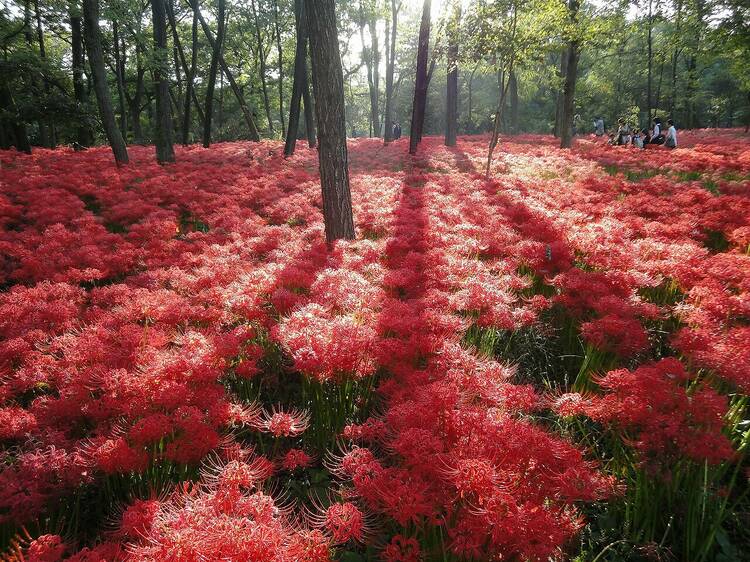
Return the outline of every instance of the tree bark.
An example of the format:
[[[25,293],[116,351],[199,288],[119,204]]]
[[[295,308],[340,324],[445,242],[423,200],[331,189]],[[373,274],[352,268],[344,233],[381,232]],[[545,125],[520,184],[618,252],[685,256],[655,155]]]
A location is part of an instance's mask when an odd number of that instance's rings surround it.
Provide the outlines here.
[[[36,24],[37,24],[37,40],[39,48],[40,57],[42,61],[46,61],[46,51],[41,17],[41,13],[38,0],[34,0]],[[46,141],[45,146],[49,148],[54,149],[57,143],[56,138],[56,130],[54,120],[51,115],[47,118],[46,127]],[[46,76],[46,70],[43,77],[44,82],[45,103],[50,94],[50,83]]]
[[[343,78],[336,23],[335,0],[307,0],[309,4],[307,12],[316,114],[318,127],[319,161],[326,240],[330,243],[338,239],[353,239],[355,235],[349,182]]]
[[[517,134],[518,132],[519,109],[518,86],[517,74],[512,70],[509,75],[509,86],[510,108],[510,130],[511,134]]]
[[[24,0],[24,32],[25,40],[30,50],[34,49],[33,45],[34,39],[33,40],[31,5],[30,0]],[[45,101],[41,96],[40,85],[35,73],[32,73],[30,79],[33,92],[33,96],[34,102],[37,108],[44,108]],[[39,133],[39,144],[45,148],[48,144],[47,126],[42,119],[36,119]]]
[[[488,150],[488,155],[485,170],[485,176],[489,178],[491,169],[493,154],[499,140],[499,134],[503,118],[503,113],[509,84],[509,80],[505,80],[505,75],[513,72],[514,61],[511,57],[508,68],[509,73],[498,71],[498,77],[500,89],[500,98],[494,119],[493,128]],[[514,20],[514,28],[515,26],[515,18]]]
[[[679,45],[675,45],[671,62],[672,67],[671,82],[671,88],[669,106],[669,116],[674,117],[675,104],[677,95],[677,68],[679,56],[681,49]],[[681,25],[682,21],[682,14],[683,0],[677,0],[676,17],[676,26],[675,30],[676,36],[680,36]]]
[[[425,113],[427,92],[427,63],[429,43],[430,25],[430,16],[431,0],[424,0],[419,36],[414,96],[413,100],[412,117],[410,135],[409,154],[415,154],[419,143],[421,139]]]
[[[307,69],[307,63],[305,63],[306,70],[305,71],[304,82],[302,86],[302,99],[304,108],[305,128],[309,148],[315,148],[317,144],[317,138],[315,125],[313,96],[310,95],[310,73]]]
[[[105,134],[111,147],[117,165],[127,164],[129,160],[126,145],[116,123],[108,88],[99,27],[99,11],[98,0],[83,0],[84,35],[91,71],[93,85]]]
[[[217,34],[213,47],[208,79],[206,94],[205,117],[203,135],[203,146],[206,148],[210,147],[211,139],[211,130],[213,115],[213,101],[217,72],[224,38],[225,18],[225,0],[218,0],[218,11]]]
[[[564,85],[567,75],[568,61],[569,63],[568,52],[566,48],[561,55],[559,77],[561,81],[561,85],[558,90],[556,104],[555,123],[553,132],[553,136],[560,137],[562,133],[562,122],[564,98]]]
[[[474,128],[473,117],[472,115],[473,111],[473,83],[476,72],[479,66],[479,63],[477,63],[472,70],[468,83],[468,101],[467,116],[468,122],[472,129]]]
[[[271,115],[269,98],[267,86],[266,71],[266,53],[263,44],[260,27],[260,24],[257,12],[255,0],[251,0],[251,5],[254,17],[255,25],[256,37],[258,48],[258,54],[259,70],[265,110],[268,122],[269,131],[273,136],[274,132],[273,122]]]
[[[649,0],[648,4],[647,23],[648,21],[647,32],[647,108],[648,122],[650,123],[652,119],[652,106],[653,58],[653,0]]]
[[[394,139],[391,124],[393,120],[393,87],[395,67],[396,37],[398,16],[401,6],[401,1],[397,5],[395,0],[391,0],[391,21],[390,44],[386,64],[385,114],[384,119],[384,140],[386,144]]]
[[[194,105],[202,131],[205,121],[204,114],[194,88],[194,78],[196,74],[197,62],[197,43],[198,21],[194,11],[192,21],[191,56],[190,66],[188,65],[183,46],[176,28],[176,21],[171,0],[167,5],[167,14],[173,37],[173,41],[176,53],[185,75],[186,87],[182,110],[182,121],[180,129],[182,134],[182,145],[188,145],[191,125],[191,110]]]
[[[3,129],[12,131],[14,138],[14,144],[17,151],[31,154],[32,150],[28,137],[25,123],[19,119],[17,107],[13,98],[7,82],[0,80],[0,119],[2,119]],[[12,118],[7,116],[12,114]]]
[[[278,0],[274,0],[274,18],[276,41],[278,56],[278,67],[279,77],[278,81],[279,103],[279,113],[282,130],[282,136],[286,135],[286,128],[284,115],[283,98],[283,56],[279,20]]]
[[[119,125],[123,139],[127,139],[127,116],[124,92],[124,62],[121,58],[120,51],[118,26],[117,19],[112,20],[113,32],[113,48],[115,63],[115,70],[118,95]]]
[[[307,26],[304,0],[295,0],[296,47],[294,73],[288,126],[285,143],[284,154],[288,156],[292,155],[295,149],[299,125],[300,111],[303,92],[303,88],[307,81]]]
[[[186,73],[186,93],[184,102],[183,121],[182,131],[183,135],[182,142],[186,147],[189,143],[190,138],[192,98],[194,95],[194,81],[197,69],[197,45],[198,19],[195,10],[193,13],[191,31],[191,57],[190,66]],[[196,103],[196,109],[200,105]]]
[[[92,139],[92,135],[87,123],[86,118],[88,114],[87,107],[87,97],[83,78],[84,76],[84,63],[82,29],[82,25],[80,13],[72,11],[75,9],[71,7],[70,15],[71,29],[72,63],[72,74],[74,93],[78,114],[76,132],[76,141],[74,145],[75,150],[80,150],[90,146]]]
[[[456,146],[458,110],[458,30],[460,15],[460,9],[456,3],[454,15],[448,29],[447,73],[447,83],[446,98],[447,102],[446,113],[445,146]]]
[[[155,143],[157,163],[162,164],[175,161],[175,157],[172,139],[172,132],[173,128],[169,90],[168,69],[169,59],[167,47],[167,40],[166,11],[165,0],[152,0],[154,48],[155,65],[153,77],[155,83],[156,105]]]
[[[563,91],[563,97],[561,139],[560,148],[571,148],[573,138],[572,129],[573,125],[575,92],[577,77],[577,70],[580,53],[580,46],[578,40],[570,40],[567,52],[567,68]],[[569,12],[571,20],[576,21],[579,7],[579,0],[569,0]]]
[[[369,61],[368,68],[368,84],[370,96],[370,100],[371,114],[370,118],[373,134],[371,136],[380,137],[379,96],[379,80],[380,54],[377,30],[377,20],[374,14],[371,14],[368,19],[368,29],[371,41],[369,56],[367,59]]]
[[[136,81],[134,97],[127,99],[130,106],[133,133],[135,142],[140,144],[144,142],[145,138],[140,117],[143,109],[142,102],[145,91],[144,79],[145,69],[142,63],[142,47],[136,42]]]
[[[249,130],[249,136],[251,140],[256,142],[260,140],[259,134],[251,113],[245,101],[242,91],[236,82],[224,58],[220,54],[219,62],[242,111]],[[210,47],[213,49],[215,41],[210,29],[199,9],[197,0],[187,0],[194,12],[197,16]]]

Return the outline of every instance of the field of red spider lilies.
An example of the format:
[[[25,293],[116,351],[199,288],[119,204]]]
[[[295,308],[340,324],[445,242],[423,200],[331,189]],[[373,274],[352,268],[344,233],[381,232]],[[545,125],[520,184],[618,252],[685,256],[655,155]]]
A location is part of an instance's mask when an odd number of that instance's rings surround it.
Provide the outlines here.
[[[132,164],[117,170],[108,150],[0,153],[0,542],[9,561],[380,561],[397,562],[479,560],[744,560],[750,549],[748,397],[750,390],[750,137],[737,131],[682,132],[679,150],[614,148],[586,138],[571,152],[557,150],[551,137],[521,136],[502,139],[490,181],[482,176],[487,138],[466,137],[452,150],[427,137],[415,159],[406,155],[406,138],[384,148],[378,139],[350,141],[350,166],[357,240],[325,247],[316,152],[303,148],[285,161],[280,142],[231,143],[177,149],[177,165],[158,167],[150,147],[131,148]]]

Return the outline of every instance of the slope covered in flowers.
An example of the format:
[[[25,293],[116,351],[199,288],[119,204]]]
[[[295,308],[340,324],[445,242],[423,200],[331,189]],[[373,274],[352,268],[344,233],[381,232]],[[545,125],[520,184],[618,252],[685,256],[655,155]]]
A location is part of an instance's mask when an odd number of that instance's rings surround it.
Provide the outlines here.
[[[745,396],[750,385],[750,139],[735,132],[698,131],[680,136],[685,149],[639,151],[582,140],[570,153],[557,150],[551,138],[528,136],[505,138],[490,181],[481,176],[487,138],[466,137],[453,150],[428,137],[416,159],[407,156],[405,141],[350,140],[356,240],[325,247],[315,152],[304,149],[285,161],[279,142],[233,143],[178,149],[176,165],[157,167],[150,148],[134,147],[131,165],[117,170],[105,148],[79,153],[39,150],[32,156],[0,153],[0,538],[11,560],[323,560],[565,559],[624,535],[623,549],[667,548],[675,557],[709,561],[721,545],[747,541],[727,504],[746,506],[748,428]],[[696,483],[702,490],[703,511],[692,513]],[[697,534],[677,521],[688,517],[702,530]]]

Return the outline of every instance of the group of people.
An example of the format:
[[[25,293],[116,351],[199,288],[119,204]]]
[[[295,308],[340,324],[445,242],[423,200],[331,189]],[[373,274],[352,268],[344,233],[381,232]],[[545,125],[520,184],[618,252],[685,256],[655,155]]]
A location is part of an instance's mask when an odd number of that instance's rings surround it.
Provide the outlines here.
[[[652,127],[648,129],[631,128],[630,124],[623,118],[618,119],[618,127],[617,131],[609,135],[609,144],[621,146],[625,146],[632,145],[638,148],[644,148],[647,144],[658,145],[663,145],[668,148],[672,149],[677,147],[677,132],[672,119],[667,120],[667,129],[665,133],[660,117],[655,117],[652,123]],[[604,121],[600,116],[594,122],[594,131],[596,136],[604,136],[605,132]]]

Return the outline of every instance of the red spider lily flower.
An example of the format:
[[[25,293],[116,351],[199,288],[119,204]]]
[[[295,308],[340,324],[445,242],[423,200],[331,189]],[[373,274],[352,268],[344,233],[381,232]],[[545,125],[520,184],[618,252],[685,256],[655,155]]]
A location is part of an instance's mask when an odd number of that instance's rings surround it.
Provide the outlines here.
[[[304,451],[300,449],[290,449],[283,457],[280,464],[283,469],[289,471],[293,471],[299,468],[306,468],[312,465],[313,458]]]
[[[330,535],[334,544],[343,544],[350,541],[363,542],[368,534],[369,530],[365,515],[352,502],[345,502],[341,503],[335,502],[320,513],[311,516],[310,519],[314,524]]]
[[[295,437],[303,433],[309,427],[310,417],[310,413],[299,410],[295,408],[288,411],[283,410],[274,406],[270,412],[264,412],[260,425],[261,429],[277,437]]]
[[[383,549],[383,559],[387,562],[419,562],[422,558],[420,546],[416,539],[409,537],[405,537],[401,535],[394,535],[387,546]]]

